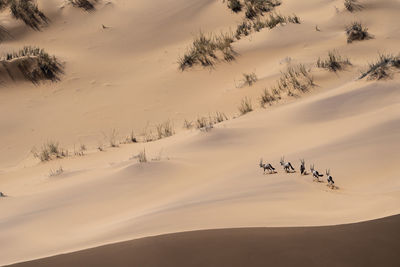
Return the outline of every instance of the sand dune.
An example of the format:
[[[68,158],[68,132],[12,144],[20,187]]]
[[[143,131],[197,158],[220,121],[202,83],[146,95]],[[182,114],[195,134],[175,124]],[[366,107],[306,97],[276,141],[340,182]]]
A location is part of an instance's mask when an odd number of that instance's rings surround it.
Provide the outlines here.
[[[242,17],[231,12],[222,1],[184,0],[158,1],[100,1],[94,12],[86,12],[59,1],[42,0],[38,5],[52,21],[39,31],[31,30],[5,12],[0,15],[0,22],[14,38],[1,43],[4,52],[16,51],[25,45],[36,45],[57,56],[65,67],[59,83],[43,82],[36,85],[22,79],[4,80],[0,89],[0,191],[8,196],[0,198],[0,264],[9,264],[150,236],[173,233],[198,230],[249,227],[279,227],[324,226],[360,222],[398,214],[400,210],[400,171],[397,167],[400,156],[400,75],[394,71],[391,78],[378,81],[359,80],[360,73],[382,53],[398,54],[400,25],[396,21],[400,8],[400,2],[392,0],[368,1],[361,12],[351,13],[343,10],[343,1],[310,0],[306,1],[285,0],[276,10],[284,15],[297,14],[302,24],[279,25],[273,29],[264,29],[232,44],[239,55],[234,62],[219,62],[212,70],[197,66],[185,72],[179,71],[177,62],[199,31],[216,33],[236,28]],[[286,68],[300,63],[311,69],[315,86],[296,97],[285,97],[278,103],[264,109],[258,108],[258,100],[263,90],[274,85]],[[168,120],[174,125],[175,135],[154,142],[122,144],[115,148],[109,147],[111,132],[116,128],[116,141],[123,141],[132,130],[137,135]],[[44,163],[33,157],[31,150],[50,140],[57,141],[72,153],[84,143],[88,149],[83,156],[73,156]],[[217,111],[224,112],[231,118],[208,131],[182,129],[184,119],[193,120]],[[337,73],[315,67],[318,57],[326,57],[332,49],[349,58],[352,65]],[[255,234],[275,235],[273,229],[206,231],[208,237],[223,235],[224,242],[233,243],[232,238],[251,240]],[[311,175],[301,176],[298,170],[302,157],[322,173],[329,168],[338,188],[331,191],[324,176],[321,183],[314,182]],[[347,24],[359,19],[375,38],[347,44],[344,30]],[[70,259],[84,262],[94,260],[91,253],[114,253],[116,247],[85,252],[50,260],[46,264],[69,264]],[[380,235],[380,223],[397,224],[395,217],[380,222],[347,226]],[[255,111],[239,117],[238,107],[244,96],[252,100]],[[252,86],[241,86],[242,73],[255,72],[259,80]],[[264,174],[258,165],[261,157],[278,169],[278,174]],[[283,155],[296,167],[297,173],[286,174],[278,162]],[[346,236],[340,226],[321,230],[334,233],[335,250],[340,248],[339,236]],[[389,251],[369,261],[359,258],[355,264],[373,263],[392,253],[392,239],[388,240]],[[320,231],[313,228],[283,228],[277,231],[286,237],[292,231]],[[140,164],[136,157],[145,148],[149,163]],[[223,257],[215,263],[233,262],[242,263],[246,260]],[[359,253],[373,241],[369,239],[356,249]],[[141,246],[148,241],[132,241],[133,246]],[[325,263],[334,256],[330,255],[316,261]],[[61,166],[64,172],[50,176]],[[387,228],[384,234],[397,233]],[[313,245],[323,242],[318,236]],[[304,263],[313,264],[312,260],[304,259]],[[357,232],[356,237],[367,238]],[[200,235],[196,232],[187,237]]]
[[[400,233],[398,228],[399,216],[395,216],[375,221],[354,224],[329,227],[283,228],[252,228],[212,230],[181,233],[145,238],[101,247],[20,264],[12,265],[24,267],[39,266],[137,266],[264,266],[268,265],[281,266],[380,266],[397,266],[400,259],[398,254],[399,246],[397,241],[400,237]]]

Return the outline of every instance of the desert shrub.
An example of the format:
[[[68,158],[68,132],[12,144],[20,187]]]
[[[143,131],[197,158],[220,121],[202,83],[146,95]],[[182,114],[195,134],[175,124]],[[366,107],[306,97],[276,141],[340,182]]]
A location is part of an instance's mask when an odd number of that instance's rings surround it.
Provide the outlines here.
[[[159,124],[156,127],[158,139],[160,139],[172,136],[175,133],[173,127],[172,123],[170,121],[166,121],[166,122]]]
[[[237,13],[241,11],[243,6],[241,2],[238,0],[227,0],[227,4],[228,8],[232,10],[233,12]]]
[[[328,58],[324,59],[319,58],[317,62],[317,67],[322,68],[324,68],[334,72],[342,70],[342,69],[351,64],[348,58],[344,58],[339,55],[337,51],[330,51],[328,54]]]
[[[400,69],[400,56],[386,55],[381,54],[376,62],[369,65],[368,70],[361,75],[360,79],[362,79],[368,76],[368,80],[379,80],[387,78],[391,76],[391,70],[394,69]]]
[[[93,1],[85,0],[69,0],[71,4],[75,7],[81,8],[87,11],[90,11],[94,9],[95,8],[94,4],[98,1],[96,0],[91,0]]]
[[[252,86],[253,84],[257,82],[258,79],[255,73],[253,72],[251,73],[243,73],[243,84],[248,86]]]
[[[185,119],[183,124],[183,128],[188,129],[192,129],[194,126],[193,121],[188,121],[190,120]]]
[[[250,99],[246,97],[243,99],[242,100],[240,106],[238,108],[241,115],[244,115],[252,111],[253,111],[253,109],[251,99]]]
[[[358,41],[371,39],[373,37],[368,33],[368,29],[362,26],[363,25],[359,22],[353,22],[352,24],[346,27],[347,41],[348,43],[352,43],[354,41]]]
[[[281,73],[281,76],[278,82],[277,86],[280,91],[286,91],[289,95],[293,95],[294,91],[307,92],[310,87],[314,86],[313,78],[311,74],[311,70],[306,68],[303,64],[298,64],[300,65],[292,66],[288,67],[286,71]]]
[[[39,10],[37,4],[32,0],[0,0],[0,11],[9,8],[11,13],[14,18],[18,20],[22,20],[25,24],[35,30],[40,30],[40,26],[49,22],[49,20],[44,13]]]
[[[346,8],[348,11],[353,12],[357,11],[362,10],[363,6],[357,1],[359,0],[345,0],[344,3],[345,8]]]
[[[232,44],[235,41],[232,35],[228,33],[219,35],[220,36],[207,35],[200,33],[194,40],[191,46],[185,54],[185,55],[178,60],[179,67],[182,71],[195,65],[200,65],[204,67],[208,67],[213,66],[218,59],[219,59],[217,53],[221,53],[224,61],[230,61],[235,59],[236,53],[233,49]]]
[[[46,143],[42,145],[42,146],[39,152],[35,148],[31,151],[34,157],[39,159],[43,162],[53,160],[53,159],[67,157],[68,155],[68,151],[61,148],[60,147],[58,142],[56,142],[50,141]]]

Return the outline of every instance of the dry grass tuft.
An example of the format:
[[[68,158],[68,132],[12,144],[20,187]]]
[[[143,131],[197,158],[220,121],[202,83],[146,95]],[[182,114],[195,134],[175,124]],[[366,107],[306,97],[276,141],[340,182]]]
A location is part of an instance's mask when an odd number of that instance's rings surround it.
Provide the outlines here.
[[[258,79],[255,73],[253,72],[248,74],[247,73],[243,73],[243,84],[249,86],[251,86],[256,83]]]
[[[341,57],[337,51],[330,51],[328,54],[328,58],[326,59],[321,59],[319,58],[317,62],[317,67],[322,68],[324,68],[334,72],[342,70],[347,66],[351,65],[351,63],[348,58],[343,58],[342,55]]]
[[[95,9],[95,3],[99,0],[91,0],[93,1],[85,0],[69,0],[70,3],[75,7],[81,8],[85,10],[86,11],[91,11]]]
[[[166,122],[159,124],[156,127],[158,139],[160,139],[164,138],[169,137],[175,134],[172,123],[170,121],[166,121]]]
[[[42,80],[59,81],[59,75],[63,73],[62,66],[55,56],[51,56],[46,52],[42,49],[35,47],[27,46],[17,52],[11,53],[7,53],[2,59],[3,62],[9,62],[14,60],[18,60],[18,67],[21,72],[27,80],[31,81],[32,83],[37,84]]]
[[[44,13],[39,10],[37,4],[32,0],[0,0],[0,11],[5,10],[3,9],[9,8],[13,17],[18,20],[22,20],[25,24],[35,30],[40,30],[40,26],[49,22],[49,20]]]
[[[63,167],[61,166],[57,169],[50,169],[49,173],[49,177],[53,177],[58,176],[64,173]]]
[[[352,12],[354,12],[359,11],[363,9],[363,5],[358,2],[358,0],[345,0],[344,3],[345,8],[349,11]]]
[[[359,22],[353,22],[352,24],[346,27],[347,43],[351,43],[354,41],[360,41],[365,40],[372,39],[372,37],[368,32],[368,28],[363,27],[361,23]]]
[[[31,151],[34,157],[39,159],[43,162],[48,161],[59,158],[63,158],[68,156],[68,150],[61,149],[58,142],[56,142],[50,141],[42,145],[41,151],[37,151],[35,147]]]
[[[212,67],[218,61],[221,59],[228,62],[234,60],[237,53],[233,49],[232,44],[234,41],[233,35],[228,33],[217,36],[211,35],[207,35],[200,33],[194,40],[191,46],[185,54],[178,61],[180,70],[183,71],[195,65],[200,65],[204,67]]]
[[[391,77],[391,73],[393,69],[397,69],[400,70],[400,56],[386,55],[381,54],[376,62],[369,65],[369,67],[367,71],[363,73],[359,79],[364,79],[362,78],[368,77],[368,80],[379,80],[389,78]]]
[[[143,151],[140,152],[137,157],[138,158],[138,162],[141,163],[146,163],[148,162],[147,158],[146,151],[144,148]]]
[[[242,100],[240,106],[238,108],[241,115],[244,115],[254,110],[252,104],[251,99],[250,99],[246,97],[243,99]]]

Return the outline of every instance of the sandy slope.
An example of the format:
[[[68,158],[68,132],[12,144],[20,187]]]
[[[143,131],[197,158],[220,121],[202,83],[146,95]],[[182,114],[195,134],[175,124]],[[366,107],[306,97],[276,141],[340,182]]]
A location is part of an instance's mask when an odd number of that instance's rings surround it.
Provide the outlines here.
[[[210,230],[180,233],[145,238],[96,248],[20,264],[12,265],[17,267],[50,266],[116,266],[120,267],[129,266],[153,267],[166,266],[217,266],[314,266],[397,266],[400,259],[398,239],[400,238],[399,221],[399,215],[379,220],[347,225],[324,227],[286,228],[253,228]]]
[[[11,32],[16,38],[1,44],[6,50],[26,44],[37,44],[58,55],[66,62],[66,73],[61,82],[36,87],[26,83],[6,83],[0,90],[0,190],[10,196],[0,200],[0,264],[16,262],[144,236],[199,229],[260,226],[304,226],[329,225],[361,221],[400,213],[400,188],[398,163],[400,156],[400,84],[398,75],[391,81],[376,82],[356,81],[359,70],[377,56],[378,51],[396,52],[399,46],[399,25],[394,23],[400,8],[398,1],[371,1],[363,12],[354,14],[336,13],[334,6],[341,6],[341,1],[309,0],[307,4],[286,0],[280,9],[282,13],[296,12],[303,20],[302,25],[291,25],[261,32],[234,45],[241,55],[235,63],[221,64],[212,72],[199,69],[183,73],[177,71],[176,60],[197,30],[215,31],[235,25],[240,18],[229,13],[220,1],[124,1],[120,0],[88,14],[67,7],[60,9],[50,1],[42,1],[43,8],[51,15],[52,23],[40,33],[32,33],[14,22]],[[126,145],[100,153],[94,151],[95,147],[113,127],[126,135],[132,129],[138,132],[149,123],[158,123],[170,118],[178,128],[182,120],[218,110],[233,114],[243,96],[258,97],[262,89],[273,82],[285,65],[284,58],[310,65],[332,48],[350,57],[355,66],[336,75],[322,70],[313,70],[318,87],[306,96],[220,124],[210,132],[183,131],[172,137],[152,143]],[[310,176],[302,177],[298,174],[285,174],[263,175],[257,164],[261,156],[279,168],[279,159],[283,154],[298,168],[300,158],[305,158],[308,165],[313,162],[320,171],[330,168],[340,190],[331,191],[322,183],[313,183]],[[28,154],[33,145],[38,146],[49,138],[59,140],[69,148],[76,144],[84,143],[94,149],[86,156],[39,164]],[[356,16],[366,23],[376,39],[347,45],[342,28]],[[235,88],[242,73],[255,71],[261,80],[252,88]],[[161,159],[141,166],[132,157],[145,147],[150,158]],[[61,166],[66,170],[62,176],[48,178],[49,169]],[[111,27],[104,32],[101,23]],[[314,31],[317,23],[323,32]]]

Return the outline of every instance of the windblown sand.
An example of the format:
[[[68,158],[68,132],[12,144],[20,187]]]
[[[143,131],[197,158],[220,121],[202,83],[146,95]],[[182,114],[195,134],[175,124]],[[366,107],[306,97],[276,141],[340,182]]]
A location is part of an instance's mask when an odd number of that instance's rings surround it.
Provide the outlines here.
[[[199,31],[216,33],[235,28],[242,18],[230,12],[222,1],[203,0],[135,1],[117,0],[99,3],[96,10],[88,13],[64,4],[61,0],[41,0],[38,4],[51,19],[51,23],[39,32],[34,32],[5,13],[0,16],[0,23],[8,29],[13,38],[2,43],[2,51],[14,51],[27,44],[36,45],[57,56],[65,63],[65,73],[57,83],[42,83],[36,86],[24,81],[5,80],[0,87],[0,191],[9,196],[0,199],[0,265],[20,262],[142,237],[195,230],[246,227],[280,227],[323,226],[358,222],[399,214],[400,210],[400,82],[398,74],[385,81],[357,80],[361,72],[382,53],[399,54],[400,28],[398,21],[400,2],[395,0],[367,0],[361,12],[351,13],[344,11],[342,0],[285,0],[277,10],[286,16],[296,12],[303,22],[263,30],[233,44],[240,56],[232,63],[218,63],[214,69],[195,68],[181,73],[176,62]],[[276,105],[238,117],[237,109],[243,97],[251,97],[255,109],[263,89],[273,85],[289,63],[302,63],[311,68],[317,86],[299,98],[287,99]],[[97,146],[106,145],[113,129],[117,130],[120,141],[132,131],[137,134],[167,120],[173,122],[177,135],[154,142],[122,145],[99,152]],[[30,154],[32,147],[40,148],[47,140],[55,140],[70,151],[84,143],[88,148],[86,155],[41,163]],[[298,169],[301,157],[321,172],[330,169],[338,189],[333,191],[323,183],[314,183],[311,176],[284,173],[279,163],[281,155]],[[230,117],[237,117],[217,125],[209,132],[182,129],[184,119],[192,120],[216,111],[224,112]],[[353,65],[342,72],[335,73],[316,68],[315,62],[333,49],[350,58]],[[375,39],[347,44],[344,27],[355,20],[361,20]],[[240,87],[242,73],[255,72],[260,80],[252,87]],[[264,175],[258,164],[261,157],[278,169],[278,174]],[[145,148],[150,163],[139,164],[134,156]],[[50,170],[62,166],[64,173],[55,177],[49,177]]]

